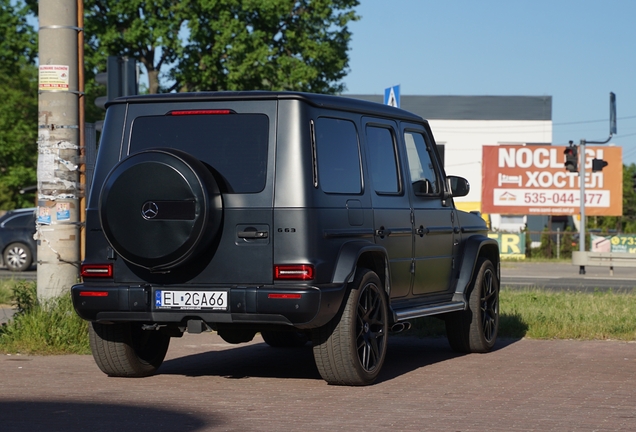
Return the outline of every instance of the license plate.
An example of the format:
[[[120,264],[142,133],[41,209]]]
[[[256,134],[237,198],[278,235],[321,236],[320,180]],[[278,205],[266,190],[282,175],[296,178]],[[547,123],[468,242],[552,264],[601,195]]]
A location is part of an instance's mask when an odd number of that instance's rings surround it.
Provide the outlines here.
[[[227,291],[184,291],[162,290],[157,290],[155,296],[155,306],[159,309],[205,310],[227,310]]]

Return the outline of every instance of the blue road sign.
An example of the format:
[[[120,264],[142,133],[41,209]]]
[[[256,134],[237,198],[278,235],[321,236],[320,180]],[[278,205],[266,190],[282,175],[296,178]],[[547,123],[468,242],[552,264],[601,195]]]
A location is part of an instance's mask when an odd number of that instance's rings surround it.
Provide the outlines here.
[[[392,87],[385,89],[384,96],[384,104],[395,107],[400,108],[400,84]]]

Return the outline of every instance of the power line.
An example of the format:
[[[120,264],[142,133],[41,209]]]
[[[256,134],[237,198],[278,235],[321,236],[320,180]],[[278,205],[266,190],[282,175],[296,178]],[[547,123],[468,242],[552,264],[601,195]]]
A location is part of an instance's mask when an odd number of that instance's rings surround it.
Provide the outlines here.
[[[505,130],[519,130],[525,132],[535,132],[537,133],[544,132],[548,124],[532,124],[502,125],[496,126],[491,124],[481,126],[477,125],[469,126],[455,126],[451,127],[447,126],[435,126],[434,131],[452,132],[453,131],[471,131],[474,133],[487,133]],[[552,128],[556,127],[574,125],[608,122],[608,119],[603,119],[599,120],[590,120],[571,122],[553,123],[549,124]],[[632,116],[619,117],[617,120],[625,120],[636,119],[636,115]],[[545,122],[549,120],[530,120],[534,122]],[[433,123],[437,120],[443,120],[441,119],[433,119],[428,122]],[[494,120],[497,121],[508,121],[506,120]]]
[[[576,124],[597,123],[602,122],[606,122],[609,120],[607,119],[603,119],[599,120],[589,120],[573,122],[553,123],[553,126],[572,125]],[[631,116],[621,117],[617,118],[617,120],[624,120],[636,118],[636,114],[635,116]]]

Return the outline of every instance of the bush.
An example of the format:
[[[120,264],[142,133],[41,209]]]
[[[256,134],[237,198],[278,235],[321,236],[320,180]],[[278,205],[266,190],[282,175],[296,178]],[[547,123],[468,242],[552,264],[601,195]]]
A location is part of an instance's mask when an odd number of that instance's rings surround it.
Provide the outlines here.
[[[568,259],[572,257],[573,245],[573,237],[571,227],[567,227],[562,236],[560,243],[561,243],[560,252],[560,257],[563,258]]]
[[[541,243],[539,248],[540,252],[540,256],[544,258],[552,258],[554,255],[553,250],[554,252],[554,243],[550,234],[547,228],[544,228],[541,237]]]
[[[14,301],[18,310],[11,321],[0,328],[0,351],[7,352],[16,352],[28,354],[85,354],[90,353],[87,323],[75,313],[69,293],[41,304],[37,300],[36,284],[27,282],[17,284],[14,288]]]
[[[38,303],[37,298],[37,290],[35,282],[20,281],[16,281],[12,289],[13,290],[12,299],[17,311],[15,312],[19,315],[30,312],[35,309]]]

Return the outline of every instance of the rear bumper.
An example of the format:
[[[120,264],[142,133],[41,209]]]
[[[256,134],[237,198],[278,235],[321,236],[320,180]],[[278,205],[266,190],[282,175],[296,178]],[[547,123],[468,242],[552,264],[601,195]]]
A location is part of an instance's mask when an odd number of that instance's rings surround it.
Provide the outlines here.
[[[138,322],[163,324],[184,323],[191,319],[199,319],[211,324],[216,323],[266,325],[285,325],[303,329],[320,327],[330,321],[338,312],[344,297],[346,285],[290,286],[279,287],[273,286],[224,288],[198,287],[189,289],[218,291],[224,290],[228,292],[229,305],[226,311],[212,311],[201,309],[156,309],[152,300],[158,287],[147,286],[105,285],[84,283],[72,286],[71,290],[74,307],[79,316],[87,321],[106,322]],[[270,294],[298,294],[293,298],[281,298]]]

